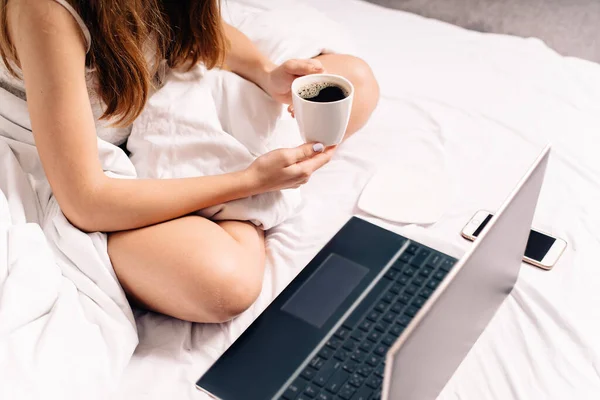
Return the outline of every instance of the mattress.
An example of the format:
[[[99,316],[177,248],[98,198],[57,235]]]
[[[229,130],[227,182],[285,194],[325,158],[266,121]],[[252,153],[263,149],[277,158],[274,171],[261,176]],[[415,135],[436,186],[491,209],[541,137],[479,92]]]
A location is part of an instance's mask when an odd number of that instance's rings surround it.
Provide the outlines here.
[[[524,264],[515,288],[438,398],[443,399],[595,399],[600,397],[600,283],[598,256],[600,236],[600,65],[578,59],[562,57],[536,39],[477,33],[433,20],[353,0],[305,0],[340,24],[356,46],[356,53],[370,63],[381,85],[381,102],[367,126],[340,147],[332,160],[303,189],[304,204],[301,213],[267,233],[267,264],[263,291],[253,308],[226,324],[191,324],[149,312],[135,311],[140,342],[122,378],[117,399],[207,399],[193,384],[352,215],[357,215],[442,250],[459,253],[470,246],[459,234],[462,227],[478,209],[495,210],[546,143],[552,142],[554,147],[534,221],[534,227],[565,239],[569,245],[555,268],[549,273]],[[357,199],[375,171],[400,165],[424,170],[443,162],[450,189],[438,192],[445,202],[445,213],[436,223],[425,226],[393,224],[367,216],[357,209]],[[266,9],[289,6],[289,0],[230,0],[224,4],[225,18],[238,25]],[[389,185],[403,185],[400,180]]]

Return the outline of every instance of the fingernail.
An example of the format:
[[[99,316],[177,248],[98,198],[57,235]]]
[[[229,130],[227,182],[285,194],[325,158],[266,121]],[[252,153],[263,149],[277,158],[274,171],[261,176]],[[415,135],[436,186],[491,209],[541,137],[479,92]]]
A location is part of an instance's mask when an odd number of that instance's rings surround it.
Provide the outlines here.
[[[324,145],[320,143],[317,143],[313,145],[313,148],[314,152],[323,152],[324,148]]]

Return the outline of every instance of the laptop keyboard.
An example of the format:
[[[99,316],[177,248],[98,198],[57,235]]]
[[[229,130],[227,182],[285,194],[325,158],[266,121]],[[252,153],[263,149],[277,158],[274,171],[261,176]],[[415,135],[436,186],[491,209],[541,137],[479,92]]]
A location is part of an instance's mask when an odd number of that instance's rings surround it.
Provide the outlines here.
[[[396,261],[366,299],[376,290],[379,296],[365,312],[360,313],[360,306],[344,323],[340,329],[327,341],[294,382],[287,387],[281,398],[287,400],[380,400],[381,394],[386,353],[454,265],[456,260],[436,251],[413,242]]]

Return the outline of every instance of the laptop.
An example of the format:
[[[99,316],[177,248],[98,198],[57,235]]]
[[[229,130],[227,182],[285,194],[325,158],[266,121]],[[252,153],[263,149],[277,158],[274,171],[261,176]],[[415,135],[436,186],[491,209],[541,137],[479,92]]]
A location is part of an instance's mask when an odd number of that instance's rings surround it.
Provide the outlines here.
[[[399,400],[425,400],[437,397],[512,289],[517,279],[550,152],[549,145],[542,152],[471,247],[460,260],[353,216],[316,256],[197,382],[196,386],[213,398],[225,400]]]

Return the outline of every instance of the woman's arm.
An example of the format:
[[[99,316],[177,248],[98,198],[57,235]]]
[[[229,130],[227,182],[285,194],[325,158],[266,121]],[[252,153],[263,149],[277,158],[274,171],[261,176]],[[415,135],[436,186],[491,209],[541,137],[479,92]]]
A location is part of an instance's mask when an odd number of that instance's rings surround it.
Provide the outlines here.
[[[223,22],[226,35],[230,43],[230,48],[225,62],[231,71],[253,82],[278,101],[289,104],[291,100],[290,91],[292,81],[299,76],[325,72],[320,61],[313,59],[305,60],[295,59],[287,61],[280,66],[276,65],[260,52],[247,36],[227,23]]]
[[[28,104],[35,141],[45,172],[62,211],[73,224],[85,231],[112,231],[132,229],[169,220],[209,206],[267,191],[300,184],[316,169],[328,161],[329,154],[308,153],[305,147],[269,153],[245,171],[217,176],[164,180],[138,180],[109,178],[104,174],[99,161],[95,126],[85,81],[85,47],[79,28],[70,14],[53,0],[20,0],[9,3],[9,27],[24,76]]]
[[[270,72],[277,66],[260,52],[247,36],[229,24],[223,22],[225,33],[230,43],[230,47],[226,59],[226,63],[231,71],[255,83],[259,86],[265,89],[264,85]]]

